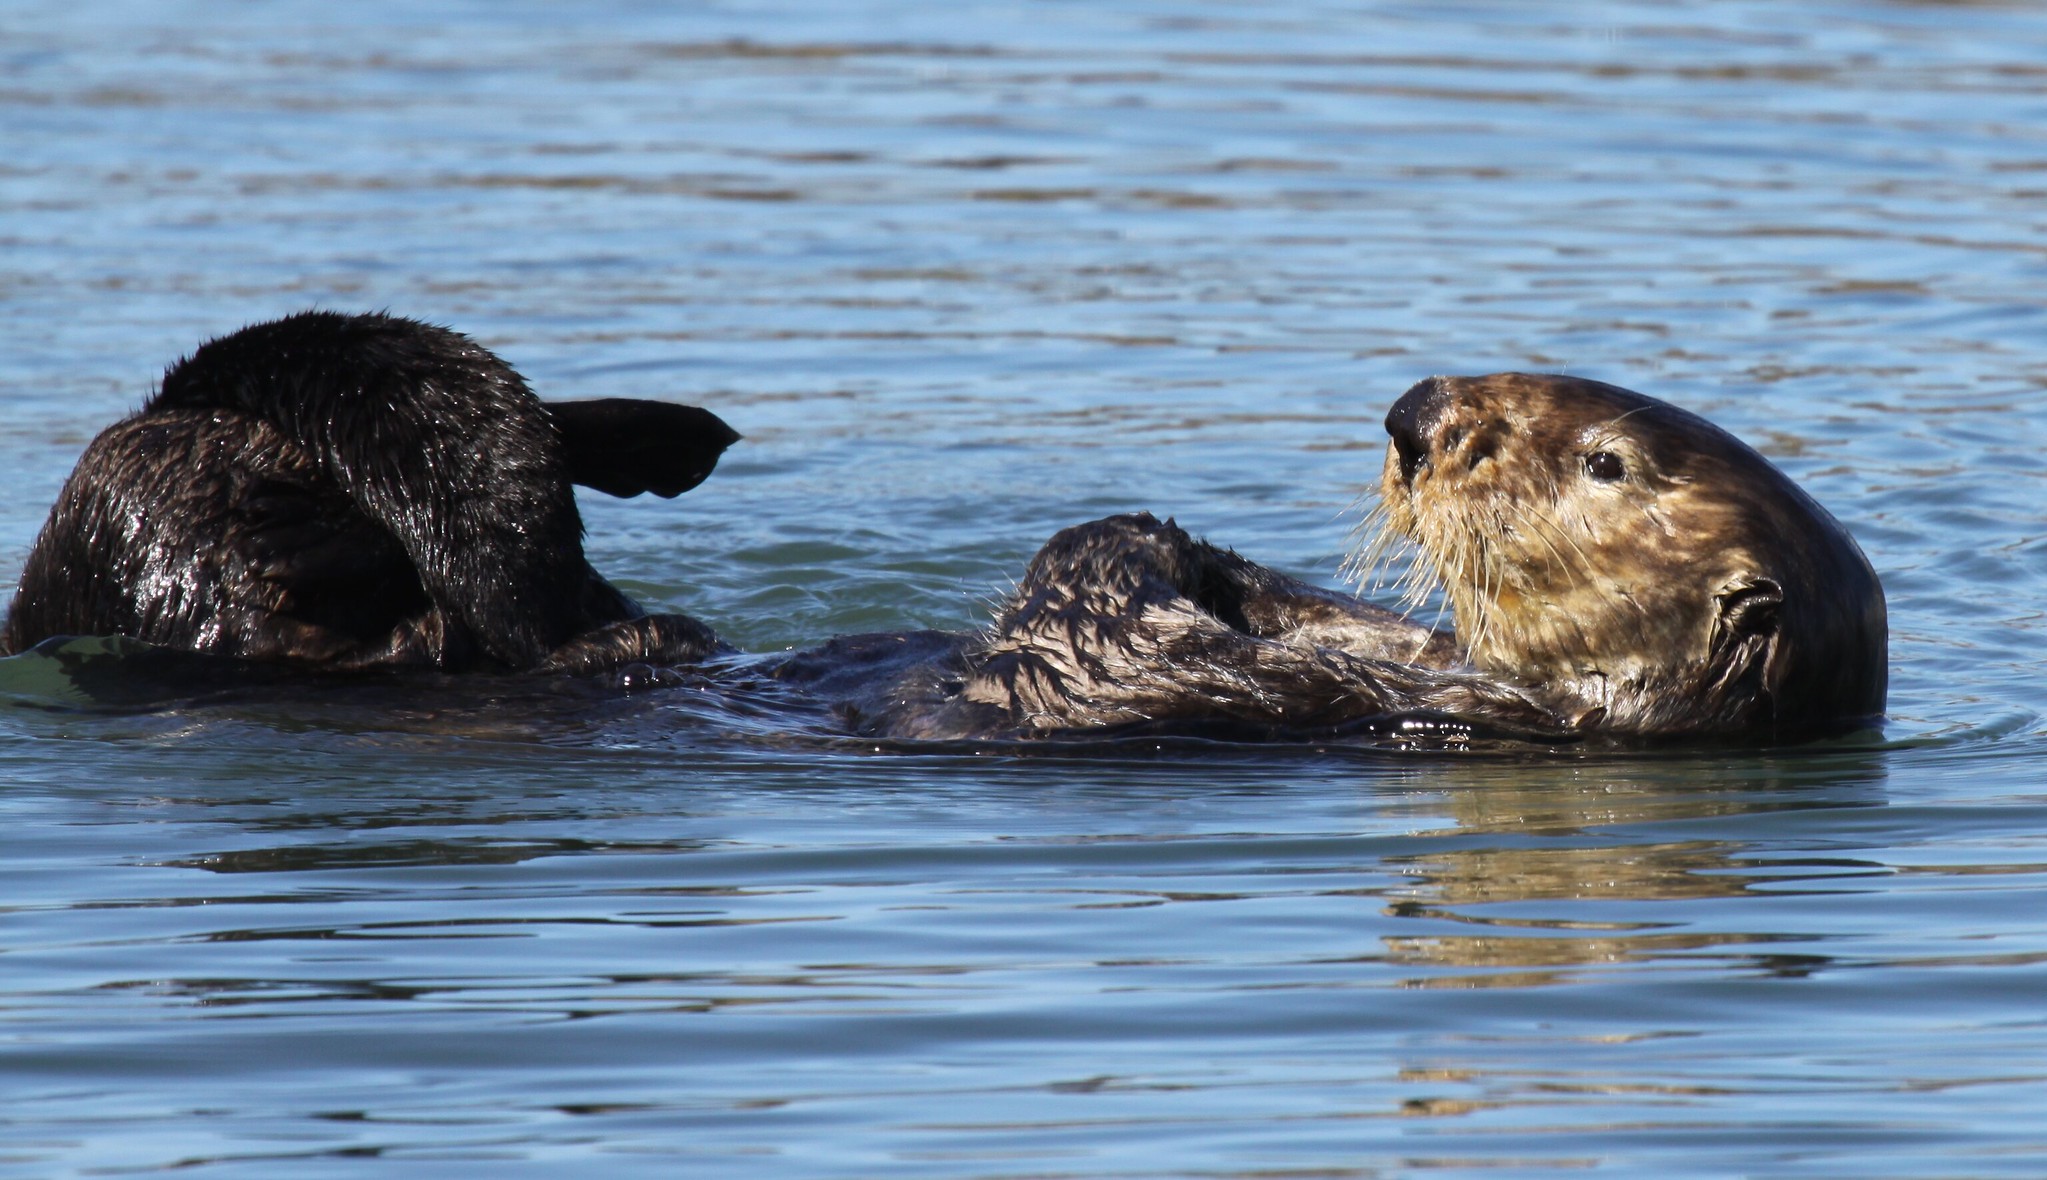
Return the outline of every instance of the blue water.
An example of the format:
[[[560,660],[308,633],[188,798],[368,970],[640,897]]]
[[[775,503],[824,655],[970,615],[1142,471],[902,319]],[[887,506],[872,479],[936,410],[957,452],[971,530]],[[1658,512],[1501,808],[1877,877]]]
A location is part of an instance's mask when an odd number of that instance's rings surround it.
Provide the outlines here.
[[[990,1177],[2041,1176],[2047,1165],[2047,475],[2047,15],[2032,5],[1802,2],[1270,5],[1131,0],[1017,4],[94,3],[14,2],[0,16],[0,579],[12,578],[77,452],[201,339],[306,306],[388,310],[453,324],[499,349],[548,396],[658,396],[712,407],[746,435],[710,482],[677,502],[583,500],[595,564],[648,604],[695,614],[755,651],[859,629],[973,625],[1050,531],[1110,511],[1152,509],[1265,563],[1336,584],[1392,399],[1418,376],[1522,368],[1604,378],[1690,406],[1760,446],[1850,526],[1885,579],[1893,627],[1892,717],[1883,745],[1705,757],[1451,757],[1247,748],[1062,759],[889,754],[802,739],[690,687],[614,697],[571,685],[478,684],[200,696],[147,709],[88,709],[46,660],[0,662],[0,1175]]]

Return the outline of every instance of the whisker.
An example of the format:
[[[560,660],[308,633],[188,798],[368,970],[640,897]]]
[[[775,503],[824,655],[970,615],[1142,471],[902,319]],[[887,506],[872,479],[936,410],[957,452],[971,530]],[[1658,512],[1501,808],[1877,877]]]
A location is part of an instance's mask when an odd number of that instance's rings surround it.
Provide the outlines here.
[[[1552,519],[1535,507],[1519,503],[1510,503],[1510,507],[1520,522],[1530,526],[1528,535],[1532,536],[1548,549],[1555,562],[1571,579],[1574,586],[1583,586],[1587,579],[1582,575],[1591,571],[1591,564],[1573,538]],[[1561,538],[1573,551],[1577,559],[1575,566],[1549,537],[1544,530]]]
[[[1632,416],[1658,407],[1651,405],[1642,405],[1626,411],[1598,424],[1587,431],[1583,437],[1590,439],[1596,437],[1613,437],[1613,427]]]

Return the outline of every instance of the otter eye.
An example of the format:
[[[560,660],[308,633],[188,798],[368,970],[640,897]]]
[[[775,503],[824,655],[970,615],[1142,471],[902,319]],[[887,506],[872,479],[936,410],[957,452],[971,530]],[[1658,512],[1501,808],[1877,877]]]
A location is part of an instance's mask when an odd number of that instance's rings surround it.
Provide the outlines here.
[[[1609,451],[1595,451],[1585,456],[1584,467],[1588,476],[1596,481],[1609,483],[1621,480],[1626,474],[1625,464],[1619,456]]]

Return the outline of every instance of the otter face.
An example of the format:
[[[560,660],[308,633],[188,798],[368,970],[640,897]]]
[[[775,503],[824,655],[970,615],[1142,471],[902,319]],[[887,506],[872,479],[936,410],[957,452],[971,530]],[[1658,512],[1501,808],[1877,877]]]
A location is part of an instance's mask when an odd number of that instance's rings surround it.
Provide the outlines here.
[[[1780,732],[1849,727],[1882,712],[1888,638],[1881,589],[1864,556],[1837,522],[1756,452],[1703,419],[1652,398],[1598,382],[1528,374],[1423,380],[1398,400],[1385,420],[1391,440],[1381,478],[1383,528],[1416,544],[1426,565],[1441,579],[1470,661],[1479,669],[1526,687],[1584,723],[1628,733]]]

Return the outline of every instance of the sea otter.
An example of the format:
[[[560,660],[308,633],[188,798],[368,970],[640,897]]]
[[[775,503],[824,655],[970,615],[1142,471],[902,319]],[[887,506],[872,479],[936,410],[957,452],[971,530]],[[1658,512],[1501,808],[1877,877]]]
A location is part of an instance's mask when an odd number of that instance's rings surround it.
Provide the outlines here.
[[[1394,403],[1375,519],[1381,540],[1407,539],[1419,550],[1418,573],[1440,576],[1457,631],[1433,631],[1370,604],[1277,574],[1146,515],[1117,516],[1061,532],[1040,552],[989,630],[976,636],[855,637],[791,659],[780,674],[841,694],[846,717],[865,733],[908,738],[1071,735],[1113,729],[1265,736],[1420,733],[1427,740],[1464,734],[1541,738],[1794,740],[1867,727],[1884,710],[1888,634],[1881,586],[1861,550],[1835,520],[1755,451],[1698,416],[1640,394],[1590,380],[1514,373],[1421,381]],[[849,678],[845,667],[866,664],[875,675]]]
[[[1887,639],[1882,589],[1858,547],[1830,516],[1752,449],[1696,416],[1640,394],[1586,380],[1521,374],[1424,380],[1394,403],[1375,519],[1382,537],[1413,542],[1419,575],[1439,576],[1457,628],[1437,631],[1370,603],[1274,572],[1143,513],[1107,518],[1055,535],[985,631],[851,636],[791,654],[743,658],[696,619],[646,614],[587,565],[571,482],[618,495],[675,495],[705,478],[736,434],[702,409],[628,400],[542,403],[499,358],[457,333],[397,317],[309,312],[213,340],[170,369],[157,396],[88,447],[31,552],[0,638],[0,655],[61,635],[128,635],[171,649],[323,669],[421,665],[451,671],[606,673],[634,685],[663,665],[702,664],[708,677],[766,675],[863,735],[915,741],[1172,732],[1247,739],[1356,735],[1393,741],[1522,738],[1794,740],[1868,725],[1884,708]]]
[[[646,614],[586,563],[571,482],[617,495],[676,495],[701,482],[738,435],[709,411],[626,398],[543,403],[498,356],[456,332],[404,318],[312,311],[253,326],[205,344],[170,368],[143,409],[97,436],[81,458],[30,553],[0,636],[0,654],[20,652],[54,635],[125,635],[172,649],[329,668],[419,664],[447,670],[590,670],[630,660],[693,661],[719,648],[712,630],[685,616]]]
[[[1882,586],[1859,546],[1832,516],[1753,449],[1702,418],[1644,395],[1591,380],[1509,373],[1477,378],[1435,378],[1416,385],[1394,404],[1386,423],[1391,439],[1380,481],[1384,529],[1412,540],[1443,583],[1471,666],[1529,693],[1582,726],[1633,735],[1727,734],[1787,736],[1858,727],[1882,714],[1887,686],[1887,618]]]

